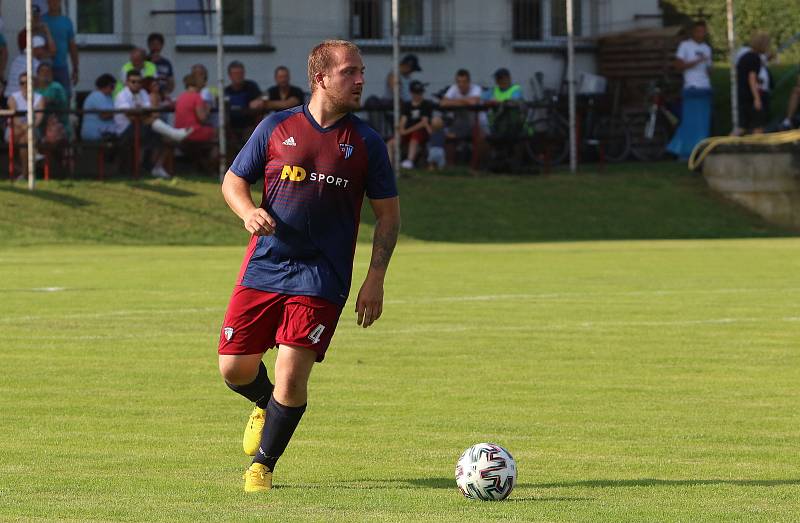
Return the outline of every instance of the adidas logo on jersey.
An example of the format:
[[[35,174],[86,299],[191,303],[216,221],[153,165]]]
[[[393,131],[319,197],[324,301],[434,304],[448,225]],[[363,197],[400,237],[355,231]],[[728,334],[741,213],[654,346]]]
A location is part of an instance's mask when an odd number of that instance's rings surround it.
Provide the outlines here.
[[[295,146],[297,145],[293,136],[290,136],[290,137],[283,141],[283,145],[291,146]]]

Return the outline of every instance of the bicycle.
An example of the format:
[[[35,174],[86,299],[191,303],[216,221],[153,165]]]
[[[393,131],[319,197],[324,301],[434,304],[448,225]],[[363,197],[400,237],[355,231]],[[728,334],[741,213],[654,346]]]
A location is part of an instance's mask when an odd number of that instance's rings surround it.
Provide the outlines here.
[[[539,101],[529,105],[525,126],[527,135],[526,148],[532,160],[541,165],[555,165],[565,162],[569,154],[569,121],[562,108],[561,97],[553,91],[544,89],[542,83],[543,74],[537,73],[531,81],[535,95]],[[595,150],[601,159],[611,162],[621,162],[629,156],[631,141],[630,130],[626,119],[615,110],[603,112],[598,116],[600,102],[605,99],[605,95],[579,95],[580,108],[576,132],[580,154],[589,150]],[[545,110],[545,116],[540,115],[541,110]]]
[[[679,118],[667,108],[663,90],[657,81],[653,81],[648,84],[647,99],[650,103],[647,112],[634,112],[627,114],[632,133],[631,154],[640,161],[655,161],[663,158],[670,139],[678,124]]]

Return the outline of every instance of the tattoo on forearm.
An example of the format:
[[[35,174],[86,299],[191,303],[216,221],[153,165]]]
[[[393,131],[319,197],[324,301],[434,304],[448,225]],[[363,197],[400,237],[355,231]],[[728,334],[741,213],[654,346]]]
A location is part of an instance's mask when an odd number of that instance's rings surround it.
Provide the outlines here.
[[[370,265],[371,268],[382,270],[386,270],[397,242],[399,231],[399,223],[384,223],[379,221],[376,225],[374,234],[372,255]]]

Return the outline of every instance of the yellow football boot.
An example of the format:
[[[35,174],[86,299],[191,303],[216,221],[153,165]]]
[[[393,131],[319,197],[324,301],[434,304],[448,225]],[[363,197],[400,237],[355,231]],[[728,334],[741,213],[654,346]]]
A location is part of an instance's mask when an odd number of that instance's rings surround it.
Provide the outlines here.
[[[244,488],[245,492],[261,492],[270,490],[272,487],[272,473],[265,465],[258,463],[252,463],[248,470],[244,473],[243,478],[245,482]]]
[[[253,410],[250,416],[244,432],[243,441],[243,449],[245,454],[249,456],[254,456],[258,450],[266,418],[266,410],[256,406]]]

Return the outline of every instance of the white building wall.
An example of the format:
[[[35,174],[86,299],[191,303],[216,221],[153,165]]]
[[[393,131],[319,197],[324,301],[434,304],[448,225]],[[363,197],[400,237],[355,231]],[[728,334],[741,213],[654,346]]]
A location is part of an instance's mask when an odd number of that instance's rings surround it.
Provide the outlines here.
[[[442,50],[413,50],[419,57],[423,71],[416,76],[429,84],[429,92],[439,90],[452,82],[455,70],[462,67],[470,70],[474,81],[486,87],[493,85],[492,73],[499,67],[508,67],[515,81],[530,95],[529,80],[536,71],[543,71],[547,87],[557,87],[563,70],[563,49],[542,49],[535,52],[515,52],[511,42],[511,0],[440,0],[443,7],[443,23],[449,44]],[[308,52],[313,45],[325,38],[347,38],[349,33],[349,0],[256,0],[263,3],[265,43],[274,47],[274,51],[237,51],[235,47],[226,47],[225,65],[234,59],[245,63],[248,76],[265,89],[271,85],[274,67],[285,64],[291,70],[294,84],[308,90],[305,71]],[[193,50],[175,49],[175,17],[171,15],[150,15],[150,9],[175,9],[173,0],[121,0],[123,18],[122,42],[144,47],[147,34],[154,31],[163,33],[167,40],[163,54],[173,62],[178,93],[182,90],[181,80],[193,63],[203,63],[209,69],[211,85],[216,85],[215,54],[213,49]],[[574,0],[583,2],[584,12],[594,11],[597,16],[593,23],[585,22],[584,28],[598,33],[615,32],[639,26],[661,25],[659,18],[642,18],[635,20],[635,15],[658,15],[658,0]],[[122,64],[128,61],[128,50],[117,47],[112,49],[80,48],[80,80],[77,90],[91,90],[96,77],[105,72],[117,75]],[[391,66],[391,53],[364,48],[364,61],[367,69],[365,94],[383,95],[385,77]],[[24,25],[24,1],[3,2],[4,35],[9,45],[9,61],[17,55],[16,34]],[[578,72],[595,70],[594,55],[589,47],[578,52],[576,67]]]

